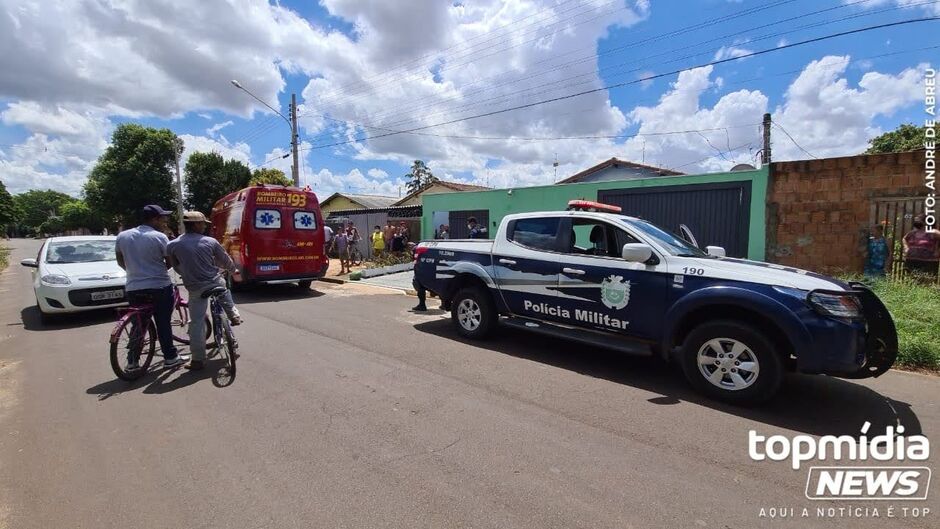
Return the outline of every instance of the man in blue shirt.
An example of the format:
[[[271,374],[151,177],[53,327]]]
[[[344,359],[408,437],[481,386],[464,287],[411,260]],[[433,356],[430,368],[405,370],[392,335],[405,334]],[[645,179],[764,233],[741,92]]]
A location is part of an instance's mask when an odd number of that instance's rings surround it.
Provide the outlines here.
[[[172,283],[168,271],[170,266],[166,252],[168,237],[164,234],[170,212],[157,205],[149,205],[142,208],[142,225],[121,232],[116,238],[116,256],[118,265],[127,272],[126,293],[130,305],[152,304],[155,324],[166,367],[174,367],[184,363],[185,359],[180,356],[173,342],[171,318],[174,307]],[[139,360],[140,350],[132,348],[128,352],[127,370],[139,369]],[[132,329],[132,335],[137,336],[145,329]]]

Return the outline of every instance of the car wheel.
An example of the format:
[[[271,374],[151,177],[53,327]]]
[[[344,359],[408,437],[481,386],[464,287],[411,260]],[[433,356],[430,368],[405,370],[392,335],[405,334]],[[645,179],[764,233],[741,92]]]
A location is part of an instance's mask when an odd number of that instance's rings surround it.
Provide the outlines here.
[[[309,290],[312,284],[312,280],[304,280],[298,282],[298,285],[301,290]]]
[[[683,371],[690,384],[698,391],[712,398],[741,405],[752,405],[761,403],[772,397],[780,387],[783,377],[783,361],[771,342],[761,333],[749,325],[732,321],[716,321],[702,324],[694,328],[685,339],[680,352],[680,360]]]
[[[452,319],[461,335],[474,339],[482,339],[491,334],[496,325],[498,317],[495,306],[488,292],[476,287],[461,289],[452,300],[451,305]]]

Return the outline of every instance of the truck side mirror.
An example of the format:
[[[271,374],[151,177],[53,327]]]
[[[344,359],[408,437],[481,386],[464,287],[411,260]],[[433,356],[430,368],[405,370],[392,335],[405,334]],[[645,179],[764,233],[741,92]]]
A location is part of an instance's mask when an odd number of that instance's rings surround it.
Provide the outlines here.
[[[26,258],[28,259],[23,259],[20,263],[22,266],[27,267],[34,268],[38,268],[38,264],[36,259],[32,258]]]
[[[622,249],[622,255],[623,259],[629,262],[640,262],[642,263],[648,261],[652,255],[652,250],[649,245],[641,243],[626,243]]]
[[[719,246],[706,246],[706,253],[711,256],[718,257],[726,257],[726,252],[724,248]]]

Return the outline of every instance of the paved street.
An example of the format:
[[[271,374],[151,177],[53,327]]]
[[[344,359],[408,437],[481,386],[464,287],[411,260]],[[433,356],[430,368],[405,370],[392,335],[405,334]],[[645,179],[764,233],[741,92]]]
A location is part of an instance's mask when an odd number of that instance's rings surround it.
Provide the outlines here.
[[[419,315],[408,312],[415,298],[367,285],[316,284],[308,293],[291,286],[261,288],[236,296],[246,323],[237,329],[241,352],[237,378],[229,387],[216,387],[211,368],[199,375],[182,370],[156,371],[134,385],[115,380],[107,359],[107,337],[114,315],[108,311],[64,319],[48,328],[40,324],[23,258],[36,255],[38,241],[15,240],[11,266],[0,278],[0,528],[225,528],[613,527],[936,527],[940,509],[937,490],[925,504],[932,512],[928,518],[799,518],[799,509],[820,506],[804,498],[806,468],[794,472],[785,462],[751,462],[747,454],[747,434],[855,434],[866,419],[874,433],[896,423],[940,440],[940,378],[894,371],[876,380],[857,382],[797,375],[768,407],[751,410],[726,406],[698,398],[671,368],[652,360],[630,358],[530,335],[503,334],[491,342],[471,343],[458,339],[442,311]],[[760,508],[796,507],[797,519],[759,519]]]

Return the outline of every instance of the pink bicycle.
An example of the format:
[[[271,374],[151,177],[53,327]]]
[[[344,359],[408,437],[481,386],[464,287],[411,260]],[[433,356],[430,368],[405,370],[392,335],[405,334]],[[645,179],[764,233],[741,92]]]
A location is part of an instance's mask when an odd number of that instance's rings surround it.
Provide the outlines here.
[[[119,309],[120,316],[110,334],[110,360],[113,371],[121,380],[132,381],[138,379],[147,372],[156,352],[157,337],[155,324],[153,320],[153,306],[149,304],[142,304]],[[181,297],[178,285],[173,285],[174,313],[171,320],[174,342],[189,345],[188,331],[189,317],[188,302]],[[212,335],[211,320],[207,314],[205,332],[207,341]],[[137,358],[139,369],[128,369],[128,363]]]

